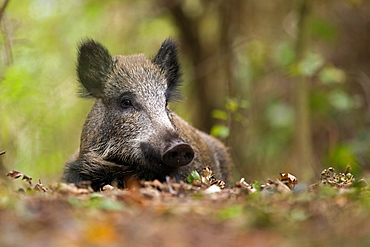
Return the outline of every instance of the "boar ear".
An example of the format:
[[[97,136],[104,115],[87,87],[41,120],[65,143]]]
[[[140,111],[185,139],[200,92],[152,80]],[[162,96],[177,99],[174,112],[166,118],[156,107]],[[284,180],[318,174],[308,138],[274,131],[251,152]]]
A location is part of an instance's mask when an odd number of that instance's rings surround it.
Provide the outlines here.
[[[152,60],[153,63],[159,66],[166,76],[168,85],[167,90],[167,100],[170,101],[178,95],[177,89],[181,82],[181,76],[180,67],[178,59],[178,52],[177,45],[175,41],[170,39],[166,39],[162,44],[156,56]]]
[[[85,97],[90,97],[101,98],[103,95],[104,88],[107,77],[112,66],[113,62],[112,58],[108,51],[104,46],[97,42],[91,39],[88,39],[81,43],[79,47],[77,71],[80,83],[84,86],[81,93]]]

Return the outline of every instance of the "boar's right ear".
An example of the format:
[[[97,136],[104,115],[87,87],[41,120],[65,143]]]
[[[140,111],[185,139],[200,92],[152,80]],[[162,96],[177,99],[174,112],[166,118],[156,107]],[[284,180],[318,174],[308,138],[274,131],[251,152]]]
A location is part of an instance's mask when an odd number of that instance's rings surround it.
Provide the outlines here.
[[[90,97],[101,98],[104,92],[105,82],[110,71],[112,67],[113,61],[111,56],[108,51],[104,46],[97,42],[91,39],[83,41],[79,47],[78,56],[78,60],[77,71],[80,83],[84,86],[81,93],[83,97]]]

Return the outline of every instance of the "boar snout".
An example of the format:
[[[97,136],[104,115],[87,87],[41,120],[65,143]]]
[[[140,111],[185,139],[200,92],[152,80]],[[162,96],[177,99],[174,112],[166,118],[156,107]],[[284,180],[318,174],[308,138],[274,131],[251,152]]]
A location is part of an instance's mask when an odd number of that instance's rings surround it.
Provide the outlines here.
[[[184,166],[188,164],[193,160],[194,156],[194,151],[192,147],[188,144],[184,142],[180,142],[173,145],[168,148],[164,153],[162,157],[162,162],[163,160],[164,165],[171,167],[177,167]]]

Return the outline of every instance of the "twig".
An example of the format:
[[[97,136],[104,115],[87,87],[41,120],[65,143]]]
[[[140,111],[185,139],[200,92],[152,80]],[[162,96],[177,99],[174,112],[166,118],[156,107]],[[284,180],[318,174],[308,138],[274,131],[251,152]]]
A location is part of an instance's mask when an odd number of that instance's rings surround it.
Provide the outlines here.
[[[5,0],[3,4],[0,9],[0,23],[2,19],[6,8],[10,0]]]
[[[173,188],[171,184],[171,181],[169,176],[166,176],[166,180],[169,190],[170,193],[173,194],[177,194],[175,190]]]
[[[11,0],[5,0],[0,8],[0,24],[1,32],[3,37],[4,45],[3,43],[4,49],[4,54],[5,52],[4,61],[5,66],[0,70],[0,80],[2,79],[4,70],[5,72],[6,67],[10,65],[12,62],[13,61],[11,47],[11,42],[8,37],[7,32],[7,27],[5,22],[2,21],[6,20],[4,17],[6,7],[7,7],[10,1]]]
[[[0,155],[2,155],[6,153],[6,151],[0,151]]]

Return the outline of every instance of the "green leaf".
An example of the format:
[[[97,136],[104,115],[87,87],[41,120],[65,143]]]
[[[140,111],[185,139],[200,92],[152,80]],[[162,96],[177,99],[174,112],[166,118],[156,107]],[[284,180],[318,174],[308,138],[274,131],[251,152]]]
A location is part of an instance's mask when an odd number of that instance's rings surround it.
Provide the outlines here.
[[[331,65],[324,67],[320,73],[319,72],[319,77],[321,81],[325,84],[340,83],[344,83],[346,78],[345,72],[342,70],[335,67]]]
[[[286,67],[294,62],[294,49],[292,45],[287,42],[283,42],[278,45],[275,51],[275,57],[274,55],[275,61],[279,67],[284,67],[282,68]]]
[[[224,125],[214,125],[211,130],[211,135],[217,137],[222,138],[226,138],[230,135],[230,131],[228,127]]]
[[[322,56],[320,54],[316,53],[309,53],[303,60],[299,62],[298,67],[298,73],[302,75],[311,76],[315,74],[322,66],[324,64],[324,60]]]
[[[191,185],[194,181],[201,181],[201,179],[199,173],[196,171],[194,170],[188,175],[187,180]]]
[[[258,191],[262,190],[261,189],[261,184],[256,180],[252,185],[252,187]]]
[[[353,108],[355,104],[354,100],[344,91],[340,90],[336,90],[331,92],[330,92],[328,96],[329,101],[336,109],[341,111],[345,111],[349,110]]]
[[[239,104],[239,108],[245,109],[249,108],[250,104],[249,101],[243,99],[241,100],[240,100]]]
[[[213,110],[211,114],[213,118],[222,120],[226,120],[228,119],[228,115],[227,112],[220,110]]]
[[[218,216],[223,220],[228,220],[241,217],[243,215],[244,209],[243,205],[237,204],[236,204],[225,208],[219,211]]]
[[[229,99],[226,103],[225,107],[226,109],[231,111],[234,112],[239,108],[239,104],[237,100],[233,99]]]

